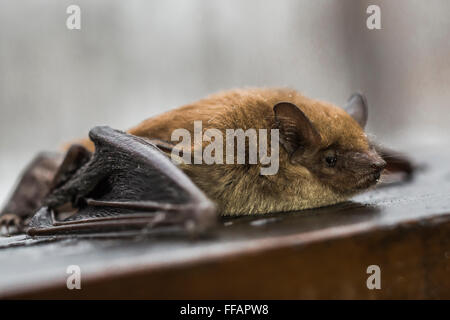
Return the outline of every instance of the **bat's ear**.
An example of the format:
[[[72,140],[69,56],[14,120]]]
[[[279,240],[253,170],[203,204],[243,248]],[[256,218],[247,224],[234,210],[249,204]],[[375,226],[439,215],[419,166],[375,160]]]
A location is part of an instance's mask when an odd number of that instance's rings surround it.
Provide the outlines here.
[[[275,120],[276,126],[279,130],[281,144],[290,155],[297,151],[303,151],[308,148],[317,149],[321,142],[321,137],[316,128],[302,110],[294,104],[289,102],[280,102],[274,106]]]
[[[353,117],[364,130],[364,128],[367,122],[368,114],[368,106],[367,101],[364,95],[359,93],[355,93],[350,96],[344,109],[345,109],[347,113]]]

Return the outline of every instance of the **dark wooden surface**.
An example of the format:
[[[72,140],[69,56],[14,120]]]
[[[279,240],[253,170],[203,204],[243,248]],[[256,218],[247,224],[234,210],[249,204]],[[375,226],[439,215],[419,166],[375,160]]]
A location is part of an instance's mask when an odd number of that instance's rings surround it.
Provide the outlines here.
[[[356,197],[352,201],[335,206],[295,213],[222,219],[220,227],[207,237],[200,239],[162,235],[144,235],[125,237],[57,238],[53,237],[33,238],[21,236],[0,239],[0,298],[202,298],[250,298],[298,299],[304,298],[450,298],[450,152],[437,152],[430,149],[415,155],[415,161],[425,166],[412,182],[377,189]],[[68,290],[66,286],[66,268],[70,265],[79,265],[82,273],[82,290]],[[366,288],[367,267],[373,263],[381,267],[381,290],[370,290]],[[450,150],[441,148],[433,150]]]

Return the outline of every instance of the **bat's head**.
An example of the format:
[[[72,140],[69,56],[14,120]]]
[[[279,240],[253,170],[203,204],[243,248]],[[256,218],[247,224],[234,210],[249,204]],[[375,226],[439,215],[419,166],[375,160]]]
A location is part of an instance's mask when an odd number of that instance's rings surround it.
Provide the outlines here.
[[[276,125],[280,131],[280,143],[288,154],[290,163],[301,168],[305,168],[314,176],[314,180],[330,188],[338,195],[350,195],[376,184],[386,163],[371,146],[364,131],[368,113],[366,99],[360,94],[354,94],[350,98],[346,107],[342,109],[327,103],[311,100],[299,101],[295,103],[289,102],[282,102],[275,105],[274,109]]]

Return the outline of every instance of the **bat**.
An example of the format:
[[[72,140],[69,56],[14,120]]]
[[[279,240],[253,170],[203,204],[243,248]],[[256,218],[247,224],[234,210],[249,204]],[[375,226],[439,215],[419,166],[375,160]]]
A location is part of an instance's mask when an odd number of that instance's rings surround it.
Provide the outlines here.
[[[218,215],[237,215],[297,211],[336,204],[376,185],[382,178],[383,170],[397,177],[394,182],[409,180],[415,168],[406,157],[381,147],[368,139],[364,129],[368,115],[367,101],[361,93],[352,95],[343,109],[328,103],[308,98],[291,89],[253,89],[233,90],[212,95],[199,101],[145,120],[125,133],[106,127],[96,127],[90,131],[90,140],[85,139],[71,146],[63,159],[61,155],[41,154],[25,171],[14,193],[2,212],[0,222],[7,231],[26,230],[30,235],[152,228],[163,225],[201,232],[214,226]],[[198,132],[196,122],[202,124],[201,133],[212,130],[225,136],[229,129],[277,131],[280,145],[276,175],[261,175],[263,163],[238,163],[235,153],[230,162],[220,161],[216,163],[189,163],[174,160],[172,155],[180,153],[179,141],[173,141],[173,134],[178,128],[195,137]],[[190,157],[212,144],[210,139],[201,139],[189,144]],[[245,144],[244,158],[248,159],[253,145],[249,139]],[[270,141],[269,149],[272,156],[275,144]],[[227,158],[215,152],[216,159]],[[259,147],[262,140],[256,140]]]

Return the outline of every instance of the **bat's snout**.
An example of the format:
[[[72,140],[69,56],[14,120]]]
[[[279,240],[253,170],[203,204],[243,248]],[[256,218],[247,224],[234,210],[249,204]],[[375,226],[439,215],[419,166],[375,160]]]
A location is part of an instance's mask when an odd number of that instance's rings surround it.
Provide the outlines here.
[[[375,170],[381,172],[386,166],[386,161],[385,161],[380,157],[378,156],[379,159],[376,159],[376,160],[372,162],[371,167]]]

